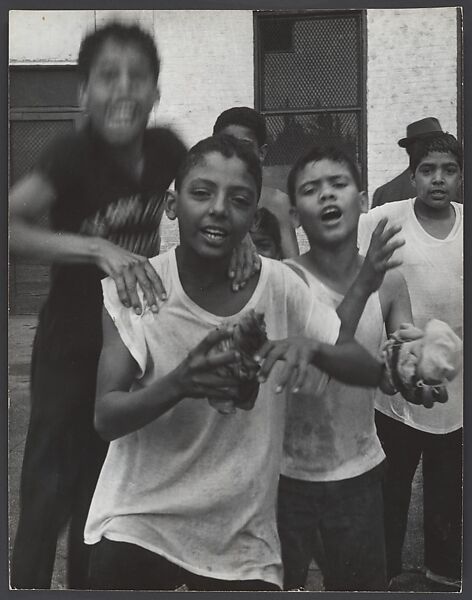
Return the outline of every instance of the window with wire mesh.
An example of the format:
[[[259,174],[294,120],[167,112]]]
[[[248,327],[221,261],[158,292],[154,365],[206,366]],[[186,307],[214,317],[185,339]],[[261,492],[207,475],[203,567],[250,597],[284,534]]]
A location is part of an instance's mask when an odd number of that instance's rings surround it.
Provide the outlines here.
[[[268,152],[266,158],[266,170],[272,173],[279,188],[289,168],[302,153],[315,144],[334,144],[342,146],[362,165],[364,153],[362,132],[364,107],[363,90],[362,11],[349,11],[344,13],[329,13],[285,15],[272,15],[256,14],[256,40],[257,48],[256,77],[257,81],[256,106],[265,116],[268,132]]]

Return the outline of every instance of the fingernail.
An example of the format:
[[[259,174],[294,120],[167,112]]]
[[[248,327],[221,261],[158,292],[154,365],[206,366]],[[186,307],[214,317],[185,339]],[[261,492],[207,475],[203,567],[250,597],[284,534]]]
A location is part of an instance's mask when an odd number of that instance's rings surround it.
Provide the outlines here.
[[[257,381],[260,383],[264,383],[266,379],[264,376],[260,375],[257,376]]]
[[[247,284],[246,283],[244,280],[240,285],[241,288],[245,288],[243,287]]]
[[[138,315],[140,315],[142,311],[141,312],[141,308],[135,308],[135,313]]]
[[[160,297],[163,301],[167,299],[167,295],[166,293],[162,293]]]
[[[254,355],[254,360],[255,362],[260,363],[261,358],[260,357],[259,355]]]
[[[239,285],[235,283],[234,285],[233,283],[233,291],[238,291],[239,287]]]
[[[128,302],[124,302],[123,304],[126,308],[130,308],[128,307],[130,306]]]
[[[292,391],[294,393],[298,393],[299,391],[299,387],[294,387]]]
[[[151,311],[155,313],[157,313],[159,310],[157,305],[153,304],[151,307]]]
[[[234,278],[235,274],[235,273],[234,271],[230,271],[229,273],[229,277],[232,278]]]
[[[275,389],[275,393],[280,393],[282,390],[283,389],[281,385],[277,385]]]

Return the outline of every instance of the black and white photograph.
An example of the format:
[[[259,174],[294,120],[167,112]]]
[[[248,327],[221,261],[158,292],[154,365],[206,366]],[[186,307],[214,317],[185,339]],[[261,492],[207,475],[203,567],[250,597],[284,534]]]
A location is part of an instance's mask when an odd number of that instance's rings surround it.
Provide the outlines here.
[[[228,592],[462,592],[463,579],[463,183],[464,110],[463,9],[458,6],[384,8],[222,9],[55,10],[44,8],[9,10],[8,21],[8,562],[9,590],[90,590]]]

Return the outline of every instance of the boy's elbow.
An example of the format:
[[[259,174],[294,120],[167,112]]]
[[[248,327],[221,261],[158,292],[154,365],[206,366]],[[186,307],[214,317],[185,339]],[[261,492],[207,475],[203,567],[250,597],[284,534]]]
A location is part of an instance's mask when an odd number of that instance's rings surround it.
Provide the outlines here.
[[[101,402],[97,399],[94,415],[94,427],[99,436],[105,441],[110,442],[114,440],[117,436],[112,431],[110,427],[110,423],[105,410]]]

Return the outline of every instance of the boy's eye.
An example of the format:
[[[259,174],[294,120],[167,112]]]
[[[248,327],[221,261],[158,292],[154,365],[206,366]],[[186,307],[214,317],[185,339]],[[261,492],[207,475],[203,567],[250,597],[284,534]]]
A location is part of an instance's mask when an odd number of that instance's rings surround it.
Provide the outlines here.
[[[108,83],[113,81],[117,76],[117,71],[114,69],[103,69],[99,72],[99,76],[103,81]]]
[[[202,199],[207,197],[210,196],[210,191],[207,189],[203,188],[199,188],[197,189],[191,190],[191,195],[198,199]]]
[[[455,167],[448,167],[447,170],[447,174],[450,175],[455,175],[458,171],[459,170]]]
[[[343,181],[338,181],[333,184],[333,187],[338,188],[345,188],[347,186],[347,182]]]
[[[301,189],[301,193],[304,195],[309,195],[314,193],[317,191],[318,187],[314,185],[310,185],[306,186]]]
[[[246,206],[251,204],[251,199],[245,196],[241,195],[237,195],[232,197],[233,202],[234,202],[239,205]]]

